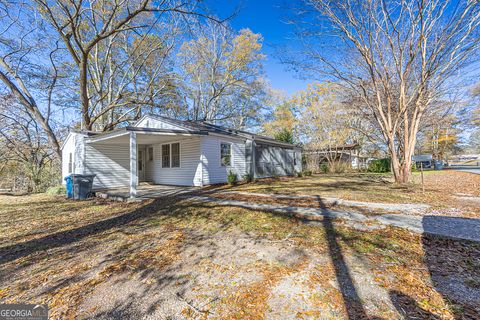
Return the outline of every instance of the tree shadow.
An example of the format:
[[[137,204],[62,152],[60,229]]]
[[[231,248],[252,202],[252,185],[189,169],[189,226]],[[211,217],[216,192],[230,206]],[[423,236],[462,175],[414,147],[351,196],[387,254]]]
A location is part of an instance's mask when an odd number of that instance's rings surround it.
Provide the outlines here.
[[[476,241],[463,240],[433,235],[426,233],[422,237],[422,243],[424,254],[424,262],[428,270],[432,284],[437,292],[441,294],[445,302],[449,304],[451,310],[454,315],[455,319],[478,319],[480,312],[480,242]],[[480,236],[475,231],[480,222],[480,219],[470,219],[443,217],[423,217],[422,222],[423,226],[426,231],[432,231],[446,225],[453,231],[460,236],[467,236],[470,229],[471,236],[476,237]]]
[[[322,221],[322,224],[325,231],[329,252],[335,270],[335,274],[346,308],[349,319],[367,319],[369,318],[364,308],[360,297],[357,291],[352,277],[350,273],[349,269],[337,240],[337,233],[330,218],[325,217]],[[317,196],[317,200],[321,208],[328,211],[328,209],[323,202],[320,196]]]
[[[397,310],[397,312],[401,315],[406,319],[415,319],[436,320],[440,320],[441,318],[420,307],[414,299],[407,295],[402,292],[393,290],[394,291],[389,291],[390,300]]]
[[[103,220],[95,222],[73,229],[62,231],[47,235],[43,237],[21,242],[6,246],[0,247],[0,266],[17,259],[33,254],[55,248],[60,247],[80,241],[85,238],[114,228],[118,228],[131,222],[151,216],[156,213],[155,208],[165,200],[163,199],[157,199],[151,203],[136,210]]]

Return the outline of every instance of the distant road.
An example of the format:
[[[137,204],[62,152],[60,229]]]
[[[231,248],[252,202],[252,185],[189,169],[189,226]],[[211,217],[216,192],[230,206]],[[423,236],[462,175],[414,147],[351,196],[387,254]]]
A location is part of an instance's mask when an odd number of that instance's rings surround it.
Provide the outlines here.
[[[480,167],[478,166],[451,166],[447,168],[459,171],[468,172],[476,174],[480,174]]]

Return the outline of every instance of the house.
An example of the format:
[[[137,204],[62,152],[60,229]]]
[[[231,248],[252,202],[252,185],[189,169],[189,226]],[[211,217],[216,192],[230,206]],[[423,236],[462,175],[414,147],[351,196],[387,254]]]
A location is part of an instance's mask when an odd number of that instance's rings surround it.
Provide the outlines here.
[[[303,153],[309,167],[317,172],[322,164],[327,164],[330,162],[343,163],[354,169],[363,169],[367,167],[368,163],[372,158],[360,155],[361,147],[357,142],[349,145],[334,146],[327,148],[318,149],[316,148],[306,148]]]
[[[95,190],[130,187],[130,196],[135,197],[139,182],[149,182],[156,184],[187,186],[202,186],[226,182],[228,173],[233,170],[241,180],[247,173],[255,178],[274,176],[290,175],[302,170],[301,147],[267,137],[238,130],[230,129],[204,122],[178,120],[156,115],[145,115],[133,125],[108,132],[71,131],[62,147],[62,176],[65,177],[72,173],[95,174],[93,189]]]
[[[431,154],[419,154],[421,155],[416,155],[412,156],[412,162],[414,162],[416,166],[416,168],[432,168],[433,166],[433,155]]]

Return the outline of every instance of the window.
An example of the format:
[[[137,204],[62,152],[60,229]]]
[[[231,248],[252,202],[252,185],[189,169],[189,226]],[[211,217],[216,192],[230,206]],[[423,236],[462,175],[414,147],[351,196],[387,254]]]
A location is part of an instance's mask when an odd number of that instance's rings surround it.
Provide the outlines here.
[[[296,167],[297,163],[296,158],[296,154],[294,151],[293,156],[293,163]]]
[[[170,144],[165,144],[163,145],[162,146],[162,167],[165,168],[169,168],[170,166]]]
[[[179,168],[180,166],[180,143],[174,143],[170,144],[166,144],[162,145],[162,167],[165,168]]]
[[[149,161],[153,161],[153,156],[154,158],[153,153],[153,147],[149,147],[148,150],[148,159]]]
[[[221,143],[221,166],[231,166],[231,144],[229,143]]]
[[[180,143],[175,143],[171,144],[171,167],[173,168],[180,167]]]
[[[68,168],[68,172],[69,174],[73,172],[73,154],[71,153],[69,153],[69,159]]]

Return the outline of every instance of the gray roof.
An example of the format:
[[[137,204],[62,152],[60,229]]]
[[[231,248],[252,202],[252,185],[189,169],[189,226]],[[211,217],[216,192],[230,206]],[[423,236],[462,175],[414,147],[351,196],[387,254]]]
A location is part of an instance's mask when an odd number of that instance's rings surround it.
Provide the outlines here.
[[[274,138],[256,134],[241,130],[233,129],[209,123],[204,121],[184,120],[180,120],[162,116],[153,114],[148,114],[147,116],[158,119],[171,124],[180,126],[196,131],[205,131],[211,133],[234,136],[250,139],[258,141],[262,143],[270,144],[293,148],[299,148],[299,146],[274,139]]]

